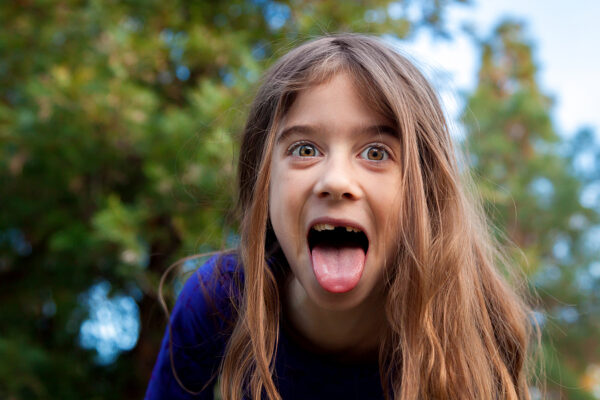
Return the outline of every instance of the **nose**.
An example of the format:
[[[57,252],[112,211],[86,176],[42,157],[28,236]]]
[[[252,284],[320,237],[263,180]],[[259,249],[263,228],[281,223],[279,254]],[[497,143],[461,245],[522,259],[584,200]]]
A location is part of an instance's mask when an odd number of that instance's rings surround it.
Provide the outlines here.
[[[319,198],[337,200],[347,199],[350,200],[358,200],[361,196],[361,191],[357,176],[353,169],[351,160],[344,159],[343,157],[328,158],[328,162],[324,163],[322,173],[314,187],[314,192]]]

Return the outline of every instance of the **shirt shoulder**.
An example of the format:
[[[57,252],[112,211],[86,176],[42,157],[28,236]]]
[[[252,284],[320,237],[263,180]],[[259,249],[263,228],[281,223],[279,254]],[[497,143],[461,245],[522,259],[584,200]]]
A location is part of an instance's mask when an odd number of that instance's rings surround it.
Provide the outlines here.
[[[194,271],[184,284],[172,313],[171,321],[172,329],[189,333],[200,334],[204,339],[214,333],[230,328],[235,318],[234,311],[241,297],[241,289],[243,282],[243,272],[236,254],[221,254],[214,256]],[[186,333],[182,339],[195,341]]]
[[[211,258],[192,273],[185,283],[171,312],[169,323],[166,328],[161,347],[146,393],[146,399],[212,399],[214,384],[229,335],[234,323],[236,303],[240,297],[240,286],[243,281],[242,269],[235,254],[220,254]]]

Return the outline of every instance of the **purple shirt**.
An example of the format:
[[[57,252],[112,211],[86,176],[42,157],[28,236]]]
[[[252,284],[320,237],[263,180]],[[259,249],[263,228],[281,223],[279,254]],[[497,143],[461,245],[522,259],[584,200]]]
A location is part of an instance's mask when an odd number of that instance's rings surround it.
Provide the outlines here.
[[[196,271],[187,281],[171,314],[172,358],[178,378],[189,390],[200,393],[193,395],[184,390],[179,384],[173,373],[170,356],[168,326],[145,396],[145,400],[166,399],[212,399],[217,375],[231,328],[231,299],[239,298],[236,282],[243,282],[242,272],[235,255],[215,256]],[[337,356],[317,353],[302,345],[282,321],[278,347],[276,355],[274,381],[283,400],[300,399],[384,399],[380,381],[377,359],[361,362],[340,360]]]

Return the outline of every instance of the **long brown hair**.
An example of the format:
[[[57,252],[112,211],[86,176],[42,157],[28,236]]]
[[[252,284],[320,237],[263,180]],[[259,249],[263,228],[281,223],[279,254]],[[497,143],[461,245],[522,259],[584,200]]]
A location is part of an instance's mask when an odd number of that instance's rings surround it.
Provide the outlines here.
[[[379,360],[382,385],[387,397],[398,399],[529,399],[525,368],[531,332],[530,310],[498,271],[509,269],[491,235],[483,212],[466,184],[467,174],[459,168],[445,118],[435,91],[414,65],[379,39],[362,35],[344,34],[324,37],[305,43],[283,56],[265,75],[249,114],[242,141],[239,158],[239,207],[241,218],[239,254],[244,268],[244,284],[237,317],[221,367],[220,390],[225,399],[239,399],[243,397],[280,399],[272,376],[278,339],[281,305],[278,279],[265,260],[278,251],[278,245],[268,220],[269,173],[275,134],[283,117],[300,91],[326,81],[339,72],[348,73],[367,104],[395,123],[402,147],[402,183],[397,189],[404,200],[397,226],[398,243],[395,259],[385,275],[387,332],[380,346]]]

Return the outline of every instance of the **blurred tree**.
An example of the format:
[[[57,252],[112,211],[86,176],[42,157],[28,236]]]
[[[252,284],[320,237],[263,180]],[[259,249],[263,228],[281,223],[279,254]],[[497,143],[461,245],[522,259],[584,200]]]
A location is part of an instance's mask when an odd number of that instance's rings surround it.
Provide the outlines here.
[[[236,221],[231,214],[235,155],[238,134],[259,75],[271,62],[293,44],[317,34],[338,31],[360,31],[404,37],[424,26],[444,36],[444,10],[457,0],[331,2],[250,0],[229,2],[132,0],[122,1],[22,0],[0,2],[0,305],[0,398],[22,399],[141,398],[163,334],[164,320],[157,303],[158,279],[170,263],[185,255],[223,247],[235,239]],[[141,323],[139,337],[134,325],[137,317]],[[114,322],[131,329],[116,330]],[[136,346],[116,359],[118,352]],[[89,351],[100,346],[103,352]]]
[[[540,298],[539,319],[544,332],[543,348],[548,390],[547,398],[592,399],[589,388],[584,383],[585,369],[600,362],[600,315],[599,310],[600,266],[593,261],[599,259],[600,211],[597,203],[582,198],[583,192],[599,181],[600,165],[600,151],[590,131],[583,131],[570,140],[558,136],[551,120],[552,99],[541,91],[537,82],[537,67],[533,55],[533,45],[526,37],[523,24],[507,21],[499,25],[490,38],[481,41],[481,60],[477,89],[469,95],[463,116],[471,162],[479,190],[483,194],[485,206],[501,237],[505,236],[521,250],[512,252],[513,259],[528,275]],[[588,153],[585,171],[576,168],[583,147]]]

